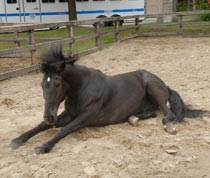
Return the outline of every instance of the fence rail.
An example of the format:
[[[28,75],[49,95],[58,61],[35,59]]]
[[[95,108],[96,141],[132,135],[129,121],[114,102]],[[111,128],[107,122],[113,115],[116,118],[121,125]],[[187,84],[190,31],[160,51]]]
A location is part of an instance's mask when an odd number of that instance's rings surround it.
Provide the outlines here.
[[[172,35],[183,35],[183,28],[186,26],[193,26],[210,25],[210,22],[184,22],[183,19],[184,16],[190,16],[197,15],[206,14],[210,13],[210,10],[200,11],[180,12],[174,13],[156,14],[140,15],[121,17],[106,18],[90,20],[71,21],[67,22],[46,23],[42,23],[30,24],[31,23],[23,24],[5,23],[0,26],[0,34],[9,33],[14,33],[14,39],[0,38],[0,42],[10,42],[14,43],[15,48],[9,49],[0,50],[0,59],[4,56],[21,52],[30,52],[31,60],[31,64],[34,65],[35,64],[36,52],[37,50],[50,45],[63,44],[69,44],[70,51],[74,52],[74,44],[79,41],[88,39],[95,38],[95,47],[86,51],[79,52],[79,55],[84,55],[101,49],[105,46],[100,46],[100,38],[106,35],[113,34],[114,36],[115,42],[118,42],[140,36],[149,36]],[[67,31],[67,38],[35,38],[34,34],[35,34],[37,30],[49,28],[54,28],[57,27],[65,27]],[[163,17],[166,16],[172,16],[178,18],[178,22],[174,23],[158,24],[145,24],[139,23],[139,18],[154,18]],[[73,31],[75,27],[81,25],[93,25],[94,29],[95,29],[93,34],[91,34],[80,36],[74,36]],[[140,33],[139,30],[141,27],[154,28],[167,28],[173,26],[177,26],[178,30],[174,32],[160,32]],[[0,75],[0,80],[1,80],[21,74],[32,71],[38,68],[33,66],[27,69],[21,69],[17,71],[8,72]],[[100,32],[100,24],[106,22],[112,21],[114,25],[114,29],[104,32]],[[134,25],[123,28],[120,28],[119,25],[121,20],[127,20],[132,19]],[[120,38],[119,34],[128,30],[134,30],[136,34],[133,34],[125,38]],[[20,38],[19,35],[20,32],[28,32],[28,38]],[[20,46],[20,42],[26,42],[29,44],[25,46]]]

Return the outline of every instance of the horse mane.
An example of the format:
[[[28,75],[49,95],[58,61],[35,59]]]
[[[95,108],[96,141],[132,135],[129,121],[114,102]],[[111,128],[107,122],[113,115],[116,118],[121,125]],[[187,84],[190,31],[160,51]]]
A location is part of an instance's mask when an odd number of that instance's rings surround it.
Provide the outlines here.
[[[61,45],[59,46],[52,46],[50,50],[47,51],[42,54],[40,60],[41,58],[40,70],[44,73],[52,72],[53,73],[58,73],[62,72],[65,68],[65,65],[68,64],[74,65],[74,64],[78,59],[78,55],[73,55],[72,53],[66,57],[65,57],[63,53],[62,47]]]

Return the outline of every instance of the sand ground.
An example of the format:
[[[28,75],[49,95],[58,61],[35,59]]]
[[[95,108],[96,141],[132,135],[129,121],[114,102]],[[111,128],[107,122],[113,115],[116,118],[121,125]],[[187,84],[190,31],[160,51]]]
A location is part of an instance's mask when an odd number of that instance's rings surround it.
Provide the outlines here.
[[[13,151],[7,147],[11,140],[27,130],[35,126],[42,120],[43,110],[43,104],[42,91],[40,85],[42,77],[42,73],[33,73],[22,77],[18,77],[0,82],[0,177],[3,178],[154,178],[206,178],[210,177],[210,118],[206,117],[194,119],[187,119],[184,123],[176,124],[178,131],[177,135],[170,135],[165,132],[161,123],[162,114],[159,112],[157,117],[152,119],[140,121],[138,127],[133,127],[127,123],[97,128],[84,128],[68,136],[60,141],[52,150],[49,154],[40,155],[36,156],[31,154],[31,150],[35,147],[40,145],[46,141],[56,133],[58,129],[52,129],[44,132],[34,137],[17,150]],[[98,52],[82,57],[78,63],[87,66],[99,69],[106,74],[111,75],[141,69],[145,69],[156,74],[161,78],[172,88],[179,92],[185,102],[194,108],[205,109],[209,109],[210,103],[210,38],[157,37],[159,38],[138,38],[114,45]],[[175,152],[173,155],[170,150]]]

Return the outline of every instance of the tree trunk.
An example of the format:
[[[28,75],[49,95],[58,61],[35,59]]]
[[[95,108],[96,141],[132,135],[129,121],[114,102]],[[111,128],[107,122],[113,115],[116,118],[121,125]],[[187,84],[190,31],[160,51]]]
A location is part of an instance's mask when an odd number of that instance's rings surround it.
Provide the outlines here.
[[[76,7],[76,0],[68,0],[68,4],[69,16],[69,20],[77,20]]]
[[[191,9],[191,0],[187,0],[187,10],[190,11]]]
[[[195,12],[196,8],[196,4],[195,0],[193,0],[193,9]]]

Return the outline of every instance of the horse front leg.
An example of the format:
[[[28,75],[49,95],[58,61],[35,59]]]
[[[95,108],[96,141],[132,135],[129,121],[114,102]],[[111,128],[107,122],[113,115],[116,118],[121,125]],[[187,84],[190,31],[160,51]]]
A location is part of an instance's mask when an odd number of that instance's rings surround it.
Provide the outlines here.
[[[13,149],[14,150],[18,148],[24,143],[32,137],[41,132],[49,129],[53,127],[54,127],[53,125],[49,125],[47,124],[43,121],[34,128],[24,133],[18,137],[12,140],[10,144],[9,143],[9,147]],[[57,122],[55,124],[55,127],[61,127],[65,125],[70,122],[70,121],[69,117],[64,117],[68,114],[65,111],[59,115],[58,118]]]
[[[43,146],[37,147],[33,150],[33,153],[38,154],[48,153],[59,140],[65,137],[71,133],[76,131],[86,126],[87,124],[88,119],[91,117],[91,111],[86,111],[85,113],[81,114],[68,124],[60,129],[58,133],[51,139],[47,142],[42,145]]]
[[[34,128],[24,133],[18,137],[12,140],[10,144],[9,143],[9,147],[13,149],[14,150],[18,148],[24,143],[32,137],[37,134],[52,127],[53,126],[47,125],[44,121],[42,122]]]

